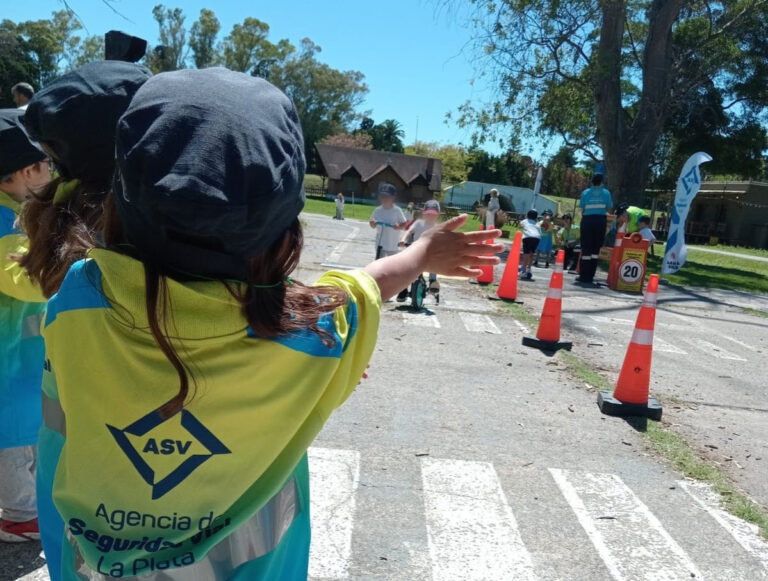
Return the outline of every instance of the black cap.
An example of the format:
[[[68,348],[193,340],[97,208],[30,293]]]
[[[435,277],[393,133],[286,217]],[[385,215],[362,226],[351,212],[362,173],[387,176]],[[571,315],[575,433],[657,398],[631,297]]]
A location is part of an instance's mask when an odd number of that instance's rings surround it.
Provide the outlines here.
[[[114,140],[116,123],[139,87],[150,78],[151,72],[144,66],[118,61],[94,61],[64,75],[37,93],[28,105],[24,118],[24,123],[30,135],[50,148],[62,176],[68,179],[76,178],[95,186],[108,188],[114,171]]]
[[[118,124],[116,146],[118,170],[113,195],[127,241],[135,247],[141,259],[183,276],[246,279],[248,259],[268,248],[283,235],[304,207],[303,179],[305,168],[303,137],[298,117],[291,100],[265,80],[220,68],[167,72],[150,79],[138,92]]]
[[[33,164],[44,160],[47,156],[35,142],[31,141],[21,122],[25,111],[18,109],[0,109],[0,177],[7,176]]]

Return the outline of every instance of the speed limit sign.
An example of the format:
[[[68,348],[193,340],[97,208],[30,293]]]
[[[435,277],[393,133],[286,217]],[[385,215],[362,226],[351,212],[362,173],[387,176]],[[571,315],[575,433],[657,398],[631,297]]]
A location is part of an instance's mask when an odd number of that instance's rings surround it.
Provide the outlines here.
[[[644,251],[631,250],[627,249],[622,257],[622,260],[619,265],[617,285],[617,290],[637,292],[641,292],[643,283],[645,276],[645,255]]]
[[[631,259],[624,262],[620,265],[620,278],[627,284],[632,284],[638,281],[643,277],[644,269],[643,264],[637,260]]]

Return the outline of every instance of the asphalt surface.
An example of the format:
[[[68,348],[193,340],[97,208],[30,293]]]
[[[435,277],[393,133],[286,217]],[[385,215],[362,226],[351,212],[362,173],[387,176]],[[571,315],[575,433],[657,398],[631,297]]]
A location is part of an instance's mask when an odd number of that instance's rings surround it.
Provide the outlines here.
[[[708,490],[687,482],[645,449],[642,436],[626,422],[601,415],[595,404],[595,392],[572,378],[558,359],[520,345],[528,330],[466,281],[442,279],[441,303],[416,314],[394,302],[384,303],[379,339],[367,379],[332,418],[309,453],[312,476],[313,547],[310,570],[312,579],[407,580],[648,580],[716,579],[739,581],[768,580],[768,547],[750,526],[722,512]],[[764,369],[765,323],[724,304],[713,307],[705,298],[690,296],[684,307],[665,304],[658,321],[675,327],[660,327],[659,336],[670,344],[687,337],[683,362],[664,352],[656,355],[652,390],[663,395],[673,389],[681,401],[731,402],[735,409],[688,403],[665,405],[664,413],[690,435],[719,445],[712,453],[724,453],[727,440],[757,450],[761,420],[765,424],[766,393],[758,376]],[[632,327],[617,319],[633,320],[639,298],[566,286],[566,337],[574,340],[576,352],[612,373],[618,370]],[[373,231],[364,223],[306,215],[306,249],[296,278],[310,282],[329,269],[362,267],[373,256]],[[39,566],[37,546],[13,552],[0,546],[0,579],[47,579],[43,571],[23,576]],[[761,497],[760,469],[768,459],[734,458],[733,474],[756,497]],[[747,362],[723,359],[702,350],[695,338],[726,348],[726,340],[707,328],[711,327],[755,350],[728,343],[728,353],[748,352]],[[538,310],[548,272],[542,269],[534,281],[519,288],[527,309]]]

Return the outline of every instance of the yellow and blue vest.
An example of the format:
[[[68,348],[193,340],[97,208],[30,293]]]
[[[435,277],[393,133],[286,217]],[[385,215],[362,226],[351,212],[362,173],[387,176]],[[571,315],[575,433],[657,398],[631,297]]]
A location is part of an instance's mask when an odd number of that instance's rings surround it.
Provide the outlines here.
[[[44,333],[48,352],[43,388],[46,425],[60,434],[61,453],[53,482],[53,498],[66,526],[61,578],[66,581],[137,577],[197,581],[306,580],[309,548],[308,477],[306,450],[332,413],[354,390],[372,355],[377,335],[381,301],[377,283],[365,273],[328,272],[316,283],[342,288],[351,297],[348,304],[321,318],[318,327],[336,340],[330,345],[310,329],[271,340],[259,339],[247,326],[236,301],[220,282],[181,283],[168,280],[172,308],[168,328],[194,379],[191,398],[182,412],[165,419],[158,410],[178,392],[178,376],[148,333],[142,263],[105,250],[93,250],[90,259],[74,264],[49,304]]]
[[[19,265],[8,258],[8,254],[18,252],[23,241],[19,238],[16,223],[20,205],[4,193],[0,191],[0,259],[3,271],[0,279],[8,281],[0,287],[0,448],[34,445],[37,441],[38,430],[41,422],[40,387],[44,358],[44,347],[40,329],[45,310],[45,300],[38,290],[32,293],[33,301],[22,292],[18,293],[15,287],[17,281],[30,290],[35,289]]]

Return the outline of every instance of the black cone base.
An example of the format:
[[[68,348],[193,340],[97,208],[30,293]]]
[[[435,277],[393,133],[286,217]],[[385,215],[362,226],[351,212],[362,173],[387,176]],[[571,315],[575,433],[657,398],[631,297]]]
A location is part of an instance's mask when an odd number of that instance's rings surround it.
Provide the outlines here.
[[[498,296],[498,294],[488,294],[488,299],[492,300],[505,302],[508,303],[512,303],[523,304],[522,301],[518,301],[517,299],[509,299]]]
[[[543,341],[533,337],[523,337],[522,344],[525,346],[536,348],[548,352],[555,352],[562,349],[571,351],[572,347],[572,342],[559,342]]]
[[[597,402],[601,412],[607,415],[617,417],[646,417],[656,421],[660,421],[662,417],[662,405],[654,398],[649,398],[647,404],[635,404],[625,403],[614,398],[612,393],[608,391],[600,391],[598,394]]]

